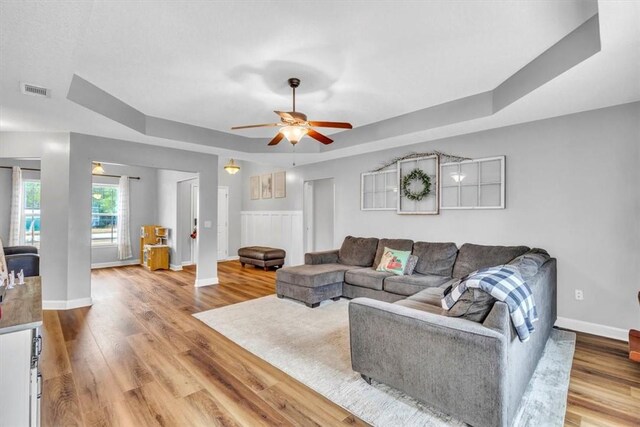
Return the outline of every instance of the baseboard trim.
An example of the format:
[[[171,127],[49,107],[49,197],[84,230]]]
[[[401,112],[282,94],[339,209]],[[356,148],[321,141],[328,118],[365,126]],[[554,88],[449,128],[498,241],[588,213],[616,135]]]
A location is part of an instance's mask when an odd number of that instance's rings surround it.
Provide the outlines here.
[[[574,319],[558,317],[555,326],[575,331],[582,332],[605,337],[627,342],[628,342],[628,331],[623,329],[593,323]]]
[[[222,262],[233,261],[239,260],[239,256],[232,256],[230,257],[226,257],[228,258],[218,260],[218,262]]]
[[[173,271],[181,271],[183,270],[182,265],[178,265],[170,264],[169,269]]]
[[[66,310],[90,306],[92,305],[92,299],[91,297],[85,298],[70,300],[43,300],[42,303],[43,310]]]
[[[195,287],[201,287],[213,285],[218,285],[219,281],[218,277],[211,277],[213,278],[197,279],[196,278]]]
[[[184,266],[189,266],[194,265],[194,262],[190,261],[186,261],[181,263],[181,264],[184,268]]]
[[[91,265],[91,269],[97,269],[115,267],[135,265],[140,264],[140,260],[138,259],[133,259],[131,260],[127,260],[110,262],[100,263],[92,263]]]

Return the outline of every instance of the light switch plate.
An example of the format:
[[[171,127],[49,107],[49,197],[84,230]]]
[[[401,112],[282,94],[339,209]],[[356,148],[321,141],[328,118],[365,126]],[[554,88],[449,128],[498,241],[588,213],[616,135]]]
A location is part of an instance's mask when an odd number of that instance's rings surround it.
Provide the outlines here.
[[[208,220],[210,221],[205,220],[204,223],[204,227],[207,228],[212,228],[212,221]]]

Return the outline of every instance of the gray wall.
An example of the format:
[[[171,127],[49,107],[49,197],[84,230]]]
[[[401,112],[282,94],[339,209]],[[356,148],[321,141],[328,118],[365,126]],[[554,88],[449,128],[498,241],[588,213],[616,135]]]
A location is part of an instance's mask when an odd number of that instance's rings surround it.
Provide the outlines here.
[[[198,179],[192,179],[178,182],[177,193],[177,202],[178,206],[177,217],[176,239],[178,242],[178,251],[179,261],[175,262],[180,266],[182,263],[191,261],[191,250],[192,240],[190,236],[192,229],[191,225],[192,221],[191,206],[192,186],[199,185]]]
[[[329,250],[335,247],[334,242],[334,179],[331,178],[312,181],[313,185],[313,200],[314,242],[314,250],[317,251]]]
[[[170,261],[172,268],[180,268],[182,255],[182,242],[180,238],[178,216],[179,207],[178,202],[178,183],[182,181],[193,179],[199,176],[191,172],[183,172],[171,170],[158,170],[158,224],[170,229],[169,234],[168,243],[170,247]],[[215,215],[217,218],[217,209]]]
[[[640,135],[640,102],[491,130],[295,168],[288,172],[287,199],[249,200],[249,176],[272,168],[267,166],[246,164],[243,180],[243,210],[279,210],[302,209],[302,181],[331,177],[335,177],[336,199],[335,248],[348,235],[408,238],[430,241],[472,242],[482,244],[520,244],[545,248],[558,259],[559,295],[559,316],[567,318],[625,329],[638,326],[637,279],[640,273]],[[383,161],[409,152],[436,150],[473,158],[506,155],[506,210],[446,210],[437,215],[400,216],[392,211],[360,212],[360,174],[376,167]],[[574,289],[584,290],[584,301],[574,300]]]
[[[158,220],[158,198],[157,169],[142,167],[104,164],[105,174],[116,175],[139,176],[140,180],[130,180],[130,232],[133,257],[125,262],[139,261],[140,253],[140,226],[150,224],[156,224]],[[119,263],[117,255],[117,246],[91,246],[91,265],[106,263]],[[118,184],[119,178],[93,176],[93,183]]]
[[[171,168],[198,173],[200,180],[200,207],[202,220],[212,222],[212,227],[200,229],[199,248],[200,261],[196,274],[196,284],[213,284],[217,279],[217,234],[215,225],[217,220],[217,197],[213,197],[218,185],[217,156],[172,149],[74,133],[0,132],[0,157],[41,158],[42,196],[42,231],[41,259],[43,282],[43,297],[45,301],[69,305],[85,305],[90,302],[91,291],[90,274],[91,255],[90,240],[90,214],[91,168],[91,160],[109,163],[138,165],[153,168]]]
[[[11,198],[12,196],[12,170],[8,169],[0,168],[0,238],[5,245],[8,244],[10,229]],[[6,158],[0,158],[0,166],[4,166],[39,169],[40,167],[40,160],[21,160]],[[23,170],[23,179],[40,179],[40,171],[29,171]]]
[[[236,256],[241,244],[241,218],[240,214],[242,210],[243,190],[243,178],[246,173],[245,171],[246,163],[236,160],[234,161],[242,168],[235,175],[231,175],[222,168],[230,159],[221,157],[219,160],[219,186],[226,186],[229,190],[229,211],[228,215],[229,229],[229,246],[228,253],[229,257]]]

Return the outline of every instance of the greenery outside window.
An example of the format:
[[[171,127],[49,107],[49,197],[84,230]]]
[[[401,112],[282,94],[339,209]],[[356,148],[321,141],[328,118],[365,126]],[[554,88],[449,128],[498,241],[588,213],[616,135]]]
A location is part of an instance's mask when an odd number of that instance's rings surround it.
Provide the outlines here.
[[[41,190],[41,184],[39,180],[23,180],[23,215],[25,227],[25,244],[27,245],[39,247],[40,242],[41,220],[40,212]]]
[[[93,246],[116,245],[117,241],[118,193],[118,186],[110,184],[96,184],[94,183],[92,187],[92,207],[91,240]]]

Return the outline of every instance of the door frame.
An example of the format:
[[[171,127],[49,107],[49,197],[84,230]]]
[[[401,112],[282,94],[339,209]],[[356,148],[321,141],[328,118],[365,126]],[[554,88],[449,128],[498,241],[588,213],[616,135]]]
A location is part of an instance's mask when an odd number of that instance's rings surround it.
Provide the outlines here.
[[[306,253],[314,251],[314,204],[313,200],[314,196],[314,186],[313,179],[309,181],[304,181],[303,186],[303,212],[304,242],[304,252]]]
[[[198,222],[199,216],[199,183],[191,183],[191,231],[195,228],[197,233],[199,226]],[[197,237],[191,240],[190,250],[191,260],[191,265],[196,264],[198,257],[198,250]]]
[[[226,251],[226,257],[223,259],[218,259],[218,262],[223,261],[229,260],[230,255],[229,254],[229,186],[218,186],[218,197],[221,189],[226,192],[226,224],[225,229]],[[219,227],[219,216],[217,216],[217,227]],[[217,228],[216,231],[217,233]]]

